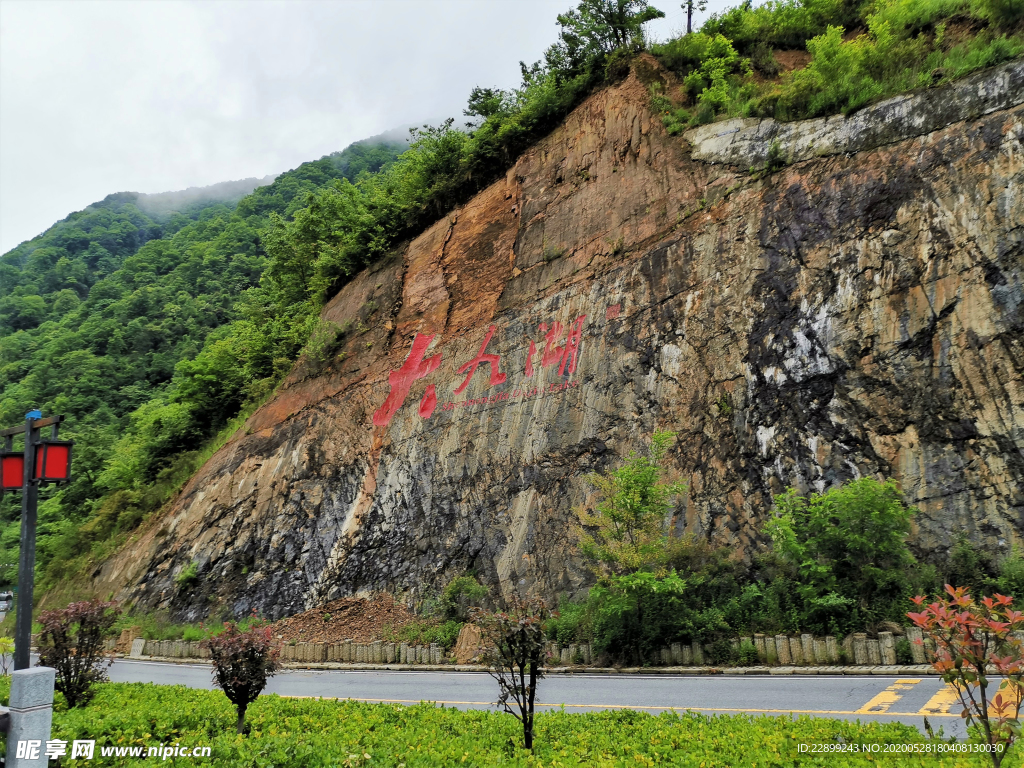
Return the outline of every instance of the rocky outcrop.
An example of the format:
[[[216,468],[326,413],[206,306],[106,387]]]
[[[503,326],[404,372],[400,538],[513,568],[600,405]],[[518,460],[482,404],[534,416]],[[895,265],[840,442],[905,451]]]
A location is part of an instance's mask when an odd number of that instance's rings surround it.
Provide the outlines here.
[[[994,69],[976,74],[937,89],[901,95],[864,108],[849,116],[840,115],[782,124],[772,119],[734,119],[702,126],[685,133],[686,139],[692,143],[692,158],[710,162],[720,162],[755,168],[767,162],[772,145],[776,145],[777,158],[792,162],[874,149],[885,144],[936,131],[954,123],[1011,108],[1019,104],[1024,93],[1024,61],[1016,60]]]
[[[888,138],[870,150],[804,159],[770,175],[749,175],[749,159],[781,134],[749,140],[742,161],[713,163],[692,157],[690,143],[668,136],[646,106],[646,88],[634,76],[589,98],[496,183],[344,288],[324,310],[324,318],[345,329],[327,365],[301,360],[273,399],[190,482],[172,508],[97,571],[95,587],[193,620],[219,605],[281,617],[340,596],[385,589],[415,601],[470,568],[501,592],[575,593],[589,582],[574,545],[574,520],[593,497],[586,473],[614,466],[658,427],[678,432],[672,466],[690,485],[670,524],[748,553],[763,545],[759,527],[770,513],[772,495],[789,486],[819,490],[857,476],[895,477],[918,509],[913,542],[922,552],[941,550],[962,530],[993,551],[1004,551],[1024,532],[1024,204],[1022,200],[1024,111],[1019,87],[1010,107],[949,117],[947,99],[916,96],[915,110],[942,109],[945,127]],[[192,592],[179,589],[174,576],[194,561],[203,580]]]

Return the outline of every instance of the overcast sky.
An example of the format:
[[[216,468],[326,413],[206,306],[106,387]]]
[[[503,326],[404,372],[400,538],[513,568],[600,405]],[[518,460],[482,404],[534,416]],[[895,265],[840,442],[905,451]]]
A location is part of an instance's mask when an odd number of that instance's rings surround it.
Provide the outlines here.
[[[394,127],[460,114],[473,85],[513,87],[519,84],[519,60],[535,61],[557,37],[555,17],[579,0],[321,0],[317,2],[237,0],[227,2],[0,0],[0,254],[40,233],[61,218],[116,191],[159,192],[278,173]],[[668,17],[648,26],[655,37],[664,39],[686,25],[680,2],[654,2]],[[711,0],[709,13],[735,3]]]

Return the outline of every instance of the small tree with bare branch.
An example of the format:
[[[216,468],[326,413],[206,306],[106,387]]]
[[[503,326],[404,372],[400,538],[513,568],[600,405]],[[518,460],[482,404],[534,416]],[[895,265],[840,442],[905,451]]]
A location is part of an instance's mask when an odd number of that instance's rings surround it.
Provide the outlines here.
[[[526,749],[532,750],[534,737],[534,713],[538,681],[544,676],[544,663],[546,659],[544,622],[558,613],[550,611],[543,600],[514,598],[506,612],[492,612],[481,609],[471,609],[472,621],[482,629],[481,659],[491,668],[490,674],[499,684],[500,693],[497,705],[521,721],[523,728],[523,744]]]

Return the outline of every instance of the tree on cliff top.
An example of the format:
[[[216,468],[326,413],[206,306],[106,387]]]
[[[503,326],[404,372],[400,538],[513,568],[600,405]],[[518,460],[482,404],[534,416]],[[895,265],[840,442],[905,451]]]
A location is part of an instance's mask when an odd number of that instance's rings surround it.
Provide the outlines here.
[[[581,549],[584,555],[607,565],[616,571],[628,573],[663,564],[667,540],[664,528],[665,517],[671,509],[673,497],[686,492],[686,482],[666,482],[661,479],[666,471],[663,463],[676,434],[669,431],[657,431],[653,434],[650,448],[645,455],[630,452],[623,466],[609,473],[592,473],[588,479],[596,488],[601,499],[594,514],[581,514]]]
[[[556,17],[561,28],[560,41],[565,47],[571,61],[608,54],[620,48],[639,49],[643,47],[643,24],[665,16],[663,12],[649,5],[648,0],[582,0],[576,8]]]

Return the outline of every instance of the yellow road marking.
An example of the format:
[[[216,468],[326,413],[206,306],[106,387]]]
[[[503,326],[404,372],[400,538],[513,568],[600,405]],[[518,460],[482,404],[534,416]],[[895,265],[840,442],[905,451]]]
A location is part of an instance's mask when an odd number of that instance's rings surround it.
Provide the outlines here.
[[[887,713],[892,705],[901,699],[906,691],[912,690],[915,685],[921,682],[921,679],[903,679],[898,680],[878,694],[856,711],[860,714],[880,714]]]
[[[946,684],[921,708],[917,714],[924,715],[947,715],[951,706],[960,703],[956,690],[952,685]]]
[[[622,709],[663,711],[667,710],[678,711],[686,711],[740,713],[835,715],[851,715],[866,714],[861,711],[829,710],[773,709],[743,708],[716,708],[696,706],[654,706],[603,704],[558,704],[537,702],[536,707],[555,707],[597,709]],[[424,699],[410,700],[401,699],[301,696],[279,695],[283,698],[309,698],[340,701],[357,701],[371,703],[417,704],[424,703],[451,705],[494,706],[494,702],[433,700]],[[895,716],[916,716],[923,712],[885,712],[880,714]],[[959,717],[948,713],[936,712],[934,716],[949,717]]]

